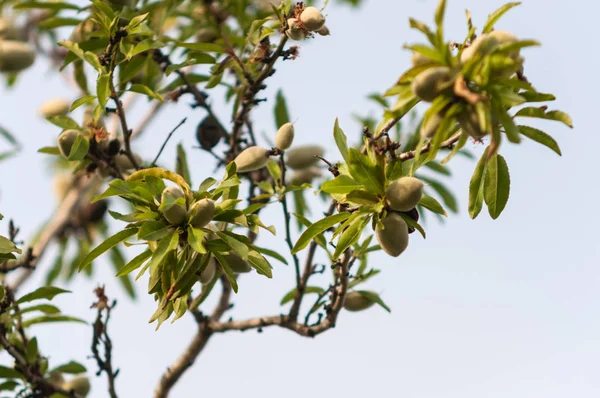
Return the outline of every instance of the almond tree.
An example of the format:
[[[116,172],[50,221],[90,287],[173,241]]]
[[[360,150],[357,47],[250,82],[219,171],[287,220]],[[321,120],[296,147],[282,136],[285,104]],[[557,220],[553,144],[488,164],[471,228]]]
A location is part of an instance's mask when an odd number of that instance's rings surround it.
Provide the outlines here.
[[[361,117],[362,133],[350,141],[332,114],[332,137],[340,153],[326,157],[321,146],[294,146],[295,129],[281,89],[273,99],[260,96],[279,66],[292,67],[299,53],[298,42],[314,39],[314,45],[327,45],[326,4],[285,0],[277,4],[259,0],[169,0],[92,0],[76,4],[58,0],[1,0],[0,5],[0,71],[11,86],[33,62],[48,62],[80,95],[73,103],[58,98],[44,104],[40,110],[57,137],[56,146],[39,148],[40,156],[54,156],[55,187],[61,203],[35,238],[21,243],[18,226],[10,220],[6,237],[0,237],[0,345],[15,362],[0,366],[1,389],[25,397],[83,397],[91,390],[85,367],[76,360],[63,364],[50,363],[29,329],[30,325],[55,322],[80,322],[46,301],[67,291],[52,285],[92,272],[94,260],[107,257],[126,292],[133,297],[144,279],[148,281],[147,293],[155,299],[156,310],[149,320],[158,327],[188,315],[197,322],[197,333],[186,349],[157,382],[155,397],[164,397],[191,366],[213,335],[230,331],[281,327],[301,337],[313,338],[337,325],[340,311],[364,311],[376,304],[390,311],[379,295],[363,286],[383,271],[371,267],[368,254],[380,250],[395,258],[410,248],[410,239],[426,238],[422,220],[427,216],[443,217],[458,210],[453,195],[442,180],[455,155],[473,156],[464,146],[472,140],[486,146],[470,180],[468,212],[473,219],[486,207],[491,218],[499,218],[509,198],[510,180],[508,165],[500,152],[505,141],[517,144],[528,138],[561,154],[552,136],[526,124],[527,118],[551,119],[572,127],[570,116],[536,103],[554,101],[554,95],[538,91],[526,76],[524,61],[526,49],[539,43],[495,27],[503,14],[519,4],[510,2],[492,13],[478,30],[467,11],[467,36],[446,38],[443,29],[446,1],[439,0],[432,27],[410,18],[410,26],[424,34],[424,42],[405,46],[412,54],[412,64],[383,94],[370,96],[384,108],[380,121]],[[189,100],[192,112],[201,112],[205,119],[197,126],[198,148],[177,147],[177,162],[172,169],[159,161],[166,144],[187,119],[174,123],[157,155],[136,152],[136,141],[162,110],[166,102]],[[239,289],[253,289],[241,275],[253,272],[271,279],[290,263],[296,280],[282,300],[283,312],[239,320],[225,318]],[[114,304],[98,286],[94,308],[92,354],[106,379],[109,397],[117,397],[117,382],[127,382],[112,360],[113,347],[108,326]],[[275,135],[262,138],[255,135],[251,111],[267,100],[274,103]],[[213,155],[215,175],[202,181],[193,181],[185,156],[193,149]],[[231,120],[221,120],[214,114],[212,96],[221,87],[231,112]],[[133,124],[127,109],[139,96],[149,100],[145,117]],[[46,272],[46,284],[28,293],[20,288],[34,272]],[[280,208],[282,216],[275,227],[262,222],[261,213],[266,207]],[[264,240],[284,240],[287,249],[275,251],[257,244],[259,235]],[[317,190],[322,210],[309,212],[305,195]],[[0,155],[1,160],[18,152],[18,142],[3,128],[2,136],[14,149]],[[323,285],[313,282],[315,273],[330,275],[330,283]],[[57,259],[44,259],[50,246],[58,246]],[[414,109],[421,101],[429,106],[420,118]],[[205,299],[216,295],[217,306],[207,309]],[[422,170],[438,171],[441,179],[429,178]],[[69,41],[56,39],[67,29],[71,30]],[[317,255],[329,259],[327,266],[317,264]],[[73,118],[78,108],[84,109],[82,121]],[[116,205],[126,205],[126,213],[118,213]],[[359,0],[340,2],[358,6]]]

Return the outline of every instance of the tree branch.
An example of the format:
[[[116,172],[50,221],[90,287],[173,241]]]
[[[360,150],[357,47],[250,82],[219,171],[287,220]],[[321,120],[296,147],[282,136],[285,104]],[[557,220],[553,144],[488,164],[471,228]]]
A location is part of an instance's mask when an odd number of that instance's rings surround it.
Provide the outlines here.
[[[87,181],[79,182],[79,186],[72,188],[66,195],[56,210],[54,216],[45,226],[41,232],[36,242],[25,257],[18,262],[24,269],[22,273],[10,284],[10,288],[15,291],[29,278],[46,251],[53,239],[60,234],[69,223],[70,219],[77,208],[84,193],[97,181],[98,177],[94,176]]]

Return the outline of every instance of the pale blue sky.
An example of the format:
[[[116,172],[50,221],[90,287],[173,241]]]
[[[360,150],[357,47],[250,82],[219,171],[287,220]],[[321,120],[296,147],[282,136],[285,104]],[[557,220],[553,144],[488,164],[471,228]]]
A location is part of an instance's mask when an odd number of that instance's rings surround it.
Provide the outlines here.
[[[381,293],[392,309],[391,315],[378,308],[361,313],[342,313],[336,328],[312,341],[278,329],[215,336],[194,366],[172,392],[175,398],[203,396],[320,397],[442,398],[521,397],[533,398],[592,397],[600,396],[600,321],[598,315],[600,292],[597,197],[596,150],[600,143],[596,129],[599,58],[590,32],[597,23],[598,6],[592,1],[527,0],[498,23],[498,28],[509,30],[521,37],[539,39],[543,47],[526,50],[526,72],[539,91],[554,92],[559,99],[551,106],[571,113],[576,127],[572,131],[556,123],[540,123],[557,139],[563,151],[562,159],[544,147],[529,143],[501,148],[511,170],[512,195],[504,214],[495,222],[484,213],[474,222],[466,212],[468,183],[475,164],[458,159],[454,162],[452,184],[459,198],[461,213],[443,225],[428,223],[428,240],[412,235],[410,247],[398,260],[377,253],[370,260],[385,272],[366,286]],[[350,113],[377,110],[363,98],[367,93],[386,90],[407,67],[409,55],[401,45],[423,39],[408,27],[409,16],[431,23],[437,0],[370,1],[359,11],[330,6],[327,11],[332,36],[302,44],[300,59],[279,65],[265,95],[272,99],[278,87],[284,86],[293,118],[298,118],[296,143],[322,143],[333,153],[332,126],[336,116],[348,135],[360,132]],[[27,237],[55,205],[44,156],[36,153],[38,147],[52,144],[58,131],[34,115],[41,101],[59,95],[74,97],[62,80],[48,71],[43,61],[23,74],[14,93],[0,87],[0,123],[17,134],[25,147],[20,157],[0,164],[0,210],[5,216],[14,218]],[[155,307],[151,298],[142,295],[147,283],[138,283],[141,299],[132,304],[123,298],[109,267],[98,264],[95,282],[81,279],[68,287],[77,294],[56,299],[65,312],[91,320],[94,313],[88,309],[96,283],[106,283],[109,295],[121,299],[110,326],[115,348],[115,364],[122,369],[116,385],[121,397],[149,397],[161,372],[178,356],[195,331],[195,323],[187,317],[156,332],[147,322]],[[96,379],[94,362],[88,359],[91,327],[38,326],[41,349],[57,363],[76,358],[88,367],[93,383],[92,398],[106,397],[104,376]],[[294,282],[292,269],[277,265],[273,281],[254,275],[243,277],[233,316],[237,318],[280,313],[279,300]],[[166,133],[185,115],[188,121],[169,145],[163,159],[172,163],[176,141],[195,146],[194,127],[204,114],[185,107],[186,99],[157,121],[134,149],[153,158]],[[488,13],[501,5],[502,1],[448,0],[447,36],[462,39],[465,31],[464,8],[471,9],[476,26],[481,27]],[[191,150],[189,156],[196,184],[208,174],[211,157]],[[256,128],[274,135],[270,104],[254,111]],[[265,213],[266,221],[279,223],[280,209]],[[45,272],[40,272],[28,286],[32,288]],[[218,113],[227,119],[229,110],[219,107]],[[283,245],[282,236],[266,244]],[[483,147],[471,145],[479,155]]]

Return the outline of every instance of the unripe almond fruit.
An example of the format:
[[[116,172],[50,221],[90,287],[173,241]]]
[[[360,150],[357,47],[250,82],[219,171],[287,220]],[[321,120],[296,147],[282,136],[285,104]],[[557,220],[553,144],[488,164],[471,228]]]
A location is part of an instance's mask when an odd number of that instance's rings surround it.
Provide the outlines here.
[[[479,140],[486,136],[487,132],[482,130],[480,125],[478,113],[474,110],[470,111],[468,109],[457,115],[457,120],[463,132],[475,139]]]
[[[428,64],[433,62],[431,59],[422,54],[418,52],[414,51],[411,56],[411,62],[414,67],[423,65]]]
[[[305,37],[304,33],[301,28],[299,22],[296,18],[289,18],[287,21],[288,27],[285,33],[290,39],[298,41],[304,39]]]
[[[300,146],[288,151],[287,162],[287,166],[293,169],[302,169],[307,168],[317,163],[320,159],[315,156],[324,156],[324,151],[323,147],[315,145],[307,145],[305,146]]]
[[[61,387],[65,380],[63,375],[61,372],[55,371],[51,371],[53,372],[50,372],[47,379],[53,386],[57,387]]]
[[[394,210],[406,212],[411,210],[417,206],[423,195],[424,182],[414,177],[402,177],[391,182],[386,191],[386,198],[389,205]]]
[[[196,41],[200,43],[210,43],[215,41],[218,37],[216,33],[213,29],[203,28],[204,29],[200,29],[196,35]]]
[[[319,35],[324,36],[330,36],[330,32],[329,28],[325,25],[324,24],[321,28],[316,31]]]
[[[213,278],[216,272],[216,261],[214,257],[213,258],[212,256],[203,272],[201,272],[199,279],[202,284],[206,284],[210,282]]]
[[[290,148],[293,142],[295,132],[294,131],[294,127],[292,123],[284,123],[278,130],[275,137],[275,145],[278,149],[282,150],[286,150]]]
[[[19,31],[15,25],[13,20],[10,18],[4,18],[0,17],[0,40],[18,40],[20,35],[19,36]]]
[[[384,252],[393,257],[397,257],[405,251],[408,245],[409,239],[408,226],[401,216],[395,213],[388,213],[385,219],[381,220],[384,227],[382,230],[378,225],[376,228],[376,236],[379,243]]]
[[[370,308],[375,303],[369,299],[358,292],[351,292],[346,295],[344,303],[344,308],[349,311],[356,312],[364,310]]]
[[[316,167],[310,167],[308,168],[302,169],[294,171],[290,179],[290,182],[295,185],[300,185],[306,183],[311,183],[314,178],[321,176],[321,170]]]
[[[437,113],[429,118],[426,122],[422,124],[420,133],[423,138],[431,138],[434,136],[444,117],[444,115]]]
[[[81,132],[77,130],[65,130],[58,136],[57,145],[61,154],[66,158],[68,157],[73,146],[78,136],[81,135]]]
[[[226,256],[225,257],[230,267],[234,273],[246,273],[250,272],[252,268],[248,262],[244,260],[238,255],[232,252]]]
[[[64,384],[63,389],[67,391],[71,391],[76,393],[80,396],[85,397],[90,393],[91,387],[88,377],[79,376],[81,377],[76,377],[69,381]]]
[[[134,166],[129,157],[125,154],[119,154],[114,157],[115,165],[122,171],[134,170]],[[134,153],[133,156],[139,166],[141,165],[143,161],[141,157],[137,154]]]
[[[468,48],[464,49],[459,60],[463,63],[465,63],[471,59],[476,53],[481,52],[485,53],[491,49],[491,47],[507,43],[512,43],[518,41],[518,38],[510,32],[502,31],[493,31],[486,34],[482,34],[473,41]],[[519,50],[509,53],[512,59],[516,59],[519,55]]]
[[[20,41],[4,40],[0,40],[0,72],[19,72],[29,67],[34,63],[36,54],[32,47],[28,44]]]
[[[236,157],[234,161],[236,165],[238,173],[248,172],[260,169],[266,166],[268,162],[270,154],[270,150],[259,146],[252,146],[244,150]]]
[[[189,212],[190,214],[190,224],[197,228],[201,228],[207,225],[212,219],[214,215],[215,211],[215,204],[213,200],[205,198],[199,201],[198,201],[192,205]]]
[[[45,118],[56,116],[65,115],[69,112],[70,108],[70,102],[63,98],[55,98],[45,102],[40,106],[39,110],[39,114]]]
[[[178,187],[170,186],[164,189],[161,196],[161,203],[159,210],[167,221],[172,225],[179,225],[185,222],[187,213],[185,207],[175,201],[184,197],[183,192]]]
[[[424,71],[415,77],[411,85],[412,92],[418,97],[424,101],[431,102],[440,95],[442,91],[450,87],[451,81],[451,70],[447,67],[433,67]]]
[[[322,14],[317,8],[313,7],[306,7],[300,15],[300,19],[305,28],[311,31],[317,31],[324,26],[326,21],[324,16]]]

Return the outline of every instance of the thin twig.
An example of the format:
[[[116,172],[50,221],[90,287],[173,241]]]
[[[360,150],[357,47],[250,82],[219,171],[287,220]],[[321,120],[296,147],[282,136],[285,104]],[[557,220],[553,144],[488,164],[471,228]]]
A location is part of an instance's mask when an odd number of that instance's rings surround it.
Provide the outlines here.
[[[152,163],[152,167],[156,166],[156,163],[161,155],[168,142],[174,133],[187,121],[187,117],[183,119],[182,119],[177,126],[176,125],[168,135],[162,145],[158,153]]]
[[[288,208],[287,197],[284,191],[280,198],[284,215],[285,228],[286,232],[286,239],[285,239],[289,249],[292,254],[295,269],[296,279],[296,286],[300,286],[300,262],[297,254],[293,253],[293,244],[291,236],[291,230],[290,226],[291,222],[291,217]],[[284,152],[281,152],[280,157],[281,179],[280,183],[281,187],[285,187],[286,167],[284,157]]]

